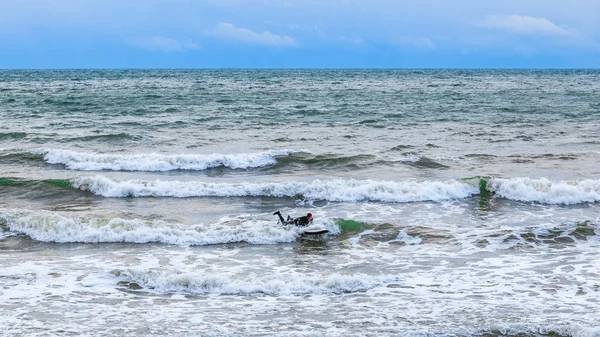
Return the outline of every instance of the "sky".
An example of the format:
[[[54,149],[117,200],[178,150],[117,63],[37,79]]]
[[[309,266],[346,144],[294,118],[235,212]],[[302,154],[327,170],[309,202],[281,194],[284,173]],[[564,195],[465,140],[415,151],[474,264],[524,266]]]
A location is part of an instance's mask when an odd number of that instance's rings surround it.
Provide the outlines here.
[[[270,0],[0,0],[0,69],[38,68],[600,68],[600,0]]]

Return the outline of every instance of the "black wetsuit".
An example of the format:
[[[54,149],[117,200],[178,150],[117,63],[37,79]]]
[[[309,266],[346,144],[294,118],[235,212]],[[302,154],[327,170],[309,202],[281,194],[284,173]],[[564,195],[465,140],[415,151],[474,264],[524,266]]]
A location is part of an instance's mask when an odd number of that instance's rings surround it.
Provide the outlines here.
[[[307,225],[312,222],[308,220],[308,216],[303,216],[295,219],[293,219],[293,223],[297,226],[307,226]]]
[[[286,222],[280,212],[279,211],[274,213],[274,215],[278,215],[282,224],[293,224],[297,226],[306,226],[313,222],[308,220],[308,216],[303,216],[295,219],[291,218],[288,214],[288,218]]]

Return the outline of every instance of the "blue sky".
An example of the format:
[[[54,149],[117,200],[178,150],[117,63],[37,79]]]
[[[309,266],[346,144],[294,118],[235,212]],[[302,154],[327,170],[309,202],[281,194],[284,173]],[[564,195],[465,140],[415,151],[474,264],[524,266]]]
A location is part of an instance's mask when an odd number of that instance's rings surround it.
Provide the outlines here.
[[[0,0],[0,68],[326,68],[600,68],[600,0],[321,0]]]

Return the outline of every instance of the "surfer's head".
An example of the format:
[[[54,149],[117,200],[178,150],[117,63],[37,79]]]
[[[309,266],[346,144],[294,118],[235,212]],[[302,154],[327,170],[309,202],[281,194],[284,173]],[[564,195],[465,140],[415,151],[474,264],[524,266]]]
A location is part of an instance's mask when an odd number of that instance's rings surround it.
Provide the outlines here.
[[[312,213],[308,212],[310,213],[307,213],[307,217],[309,221],[312,221],[313,215],[312,217]]]

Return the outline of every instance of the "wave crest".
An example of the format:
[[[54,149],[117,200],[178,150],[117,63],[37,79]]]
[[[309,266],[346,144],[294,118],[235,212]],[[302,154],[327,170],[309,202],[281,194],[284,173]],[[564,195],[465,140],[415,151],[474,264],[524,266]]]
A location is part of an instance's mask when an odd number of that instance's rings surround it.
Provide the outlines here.
[[[434,201],[464,198],[479,193],[477,182],[472,182],[452,180],[446,181],[406,181],[402,182],[365,180],[316,180],[312,182],[250,183],[212,183],[197,181],[163,181],[159,180],[151,181],[137,180],[117,181],[101,176],[77,178],[73,182],[73,187],[106,197],[243,197],[247,196],[262,197],[301,197],[311,200],[323,200],[339,202],[377,201],[386,202],[401,202]]]
[[[299,151],[291,150],[277,150],[253,153],[229,154],[159,154],[155,153],[143,154],[107,154],[79,152],[61,149],[48,149],[43,151],[44,159],[51,164],[63,164],[69,169],[87,171],[101,170],[124,171],[161,171],[184,170],[203,170],[216,167],[226,167],[234,169],[243,169],[261,167],[275,164],[277,156],[286,156]]]
[[[16,214],[0,214],[0,219],[4,219],[6,230],[15,233],[22,233],[37,241],[63,243],[147,243],[152,242],[179,245],[207,245],[244,242],[252,244],[275,244],[295,241],[301,234],[301,228],[290,226],[278,225],[273,219],[265,220],[247,216],[240,216],[232,218],[226,217],[214,223],[194,225],[187,225],[159,220],[127,219],[117,218],[109,219],[87,218],[76,219],[54,214],[42,214],[34,215],[26,213]],[[332,222],[324,221],[323,224],[333,233],[339,233],[339,227]]]
[[[490,179],[487,185],[487,189],[498,196],[518,201],[535,202],[547,204],[574,204],[600,201],[600,180],[587,179],[578,181],[552,181],[545,178],[535,179],[524,177],[506,179],[498,178]]]

